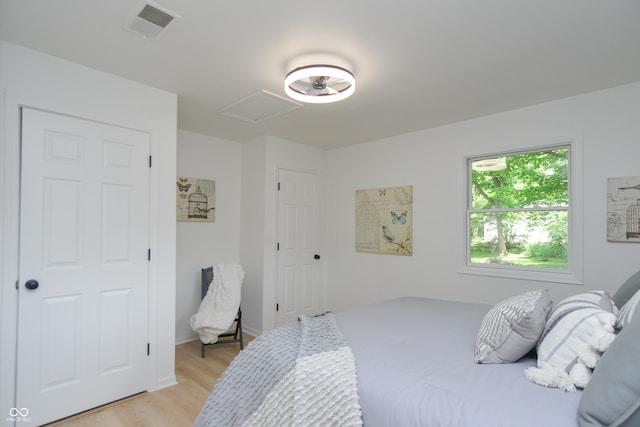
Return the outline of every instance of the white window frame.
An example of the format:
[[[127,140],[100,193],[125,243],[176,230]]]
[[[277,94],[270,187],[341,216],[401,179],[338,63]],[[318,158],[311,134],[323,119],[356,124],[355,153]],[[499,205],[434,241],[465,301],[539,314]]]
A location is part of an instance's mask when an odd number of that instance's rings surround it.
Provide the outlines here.
[[[461,267],[458,273],[548,282],[575,284],[579,285],[583,284],[583,213],[582,155],[582,144],[579,138],[573,138],[553,144],[501,150],[496,152],[465,156],[461,161],[464,180],[462,199],[462,244],[463,250]],[[494,264],[479,264],[470,262],[470,216],[471,166],[471,161],[479,159],[510,156],[559,148],[569,148],[569,197],[568,220],[568,269],[554,269],[532,268]]]

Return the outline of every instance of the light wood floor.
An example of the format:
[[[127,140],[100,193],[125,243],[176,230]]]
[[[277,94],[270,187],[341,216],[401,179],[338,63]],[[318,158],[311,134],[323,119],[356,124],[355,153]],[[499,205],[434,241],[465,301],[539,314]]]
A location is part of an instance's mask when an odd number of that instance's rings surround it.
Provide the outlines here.
[[[201,358],[200,341],[196,340],[176,347],[175,362],[177,385],[150,393],[142,393],[47,425],[51,427],[97,427],[172,427],[191,426],[221,374],[239,352],[239,343],[222,344],[207,347],[205,358]],[[254,338],[250,335],[244,334],[245,346]]]

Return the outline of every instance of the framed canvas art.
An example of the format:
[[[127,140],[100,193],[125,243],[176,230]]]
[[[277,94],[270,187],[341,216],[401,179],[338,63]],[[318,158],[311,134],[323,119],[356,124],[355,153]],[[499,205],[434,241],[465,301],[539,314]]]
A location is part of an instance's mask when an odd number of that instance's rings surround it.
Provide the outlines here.
[[[215,181],[211,180],[185,177],[178,176],[176,182],[176,215],[177,221],[188,222],[215,222]]]
[[[411,256],[413,252],[412,243],[412,186],[394,187],[356,190],[355,199],[356,209],[356,234],[355,241],[356,251],[362,252]]]
[[[607,240],[613,242],[640,242],[640,176],[634,177],[608,178],[608,200],[607,223]]]

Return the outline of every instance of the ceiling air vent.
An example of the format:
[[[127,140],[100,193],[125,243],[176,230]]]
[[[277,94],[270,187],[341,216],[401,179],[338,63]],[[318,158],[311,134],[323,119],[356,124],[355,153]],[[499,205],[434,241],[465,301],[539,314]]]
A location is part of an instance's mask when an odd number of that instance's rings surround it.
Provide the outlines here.
[[[146,1],[144,1],[137,6],[127,28],[146,38],[150,38],[154,39],[158,38],[175,19],[180,16],[156,4]]]

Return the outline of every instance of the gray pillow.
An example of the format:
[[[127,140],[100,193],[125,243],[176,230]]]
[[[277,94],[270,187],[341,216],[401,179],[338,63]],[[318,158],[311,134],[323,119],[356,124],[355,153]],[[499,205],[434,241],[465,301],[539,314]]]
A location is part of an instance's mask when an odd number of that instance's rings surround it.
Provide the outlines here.
[[[546,320],[551,310],[552,302],[547,290],[536,290],[527,292],[507,299],[495,305],[485,316],[480,327],[477,337],[475,353],[475,363],[509,363],[517,361],[534,348],[545,327]]]
[[[624,306],[628,300],[632,298],[635,293],[640,289],[640,271],[638,271],[627,280],[615,293],[612,298],[618,308],[620,308]]]
[[[604,426],[640,426],[640,316],[634,316],[629,323],[620,332],[603,355],[596,368],[591,379],[583,391],[578,409],[578,423],[581,427]]]
[[[640,314],[640,291],[638,291],[628,302],[621,307],[617,317],[616,328],[621,329],[628,324],[634,316],[637,310]]]

